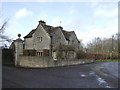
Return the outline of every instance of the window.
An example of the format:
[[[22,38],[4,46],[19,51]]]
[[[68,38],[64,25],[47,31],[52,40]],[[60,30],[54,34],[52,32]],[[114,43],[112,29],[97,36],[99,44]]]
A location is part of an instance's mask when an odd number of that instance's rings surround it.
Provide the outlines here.
[[[38,42],[39,41],[42,41],[44,39],[41,37],[37,37]]]
[[[37,56],[43,56],[43,52],[37,52],[37,54],[36,52]]]
[[[40,56],[43,56],[43,52],[40,52]]]
[[[40,41],[42,41],[42,37],[40,37]]]

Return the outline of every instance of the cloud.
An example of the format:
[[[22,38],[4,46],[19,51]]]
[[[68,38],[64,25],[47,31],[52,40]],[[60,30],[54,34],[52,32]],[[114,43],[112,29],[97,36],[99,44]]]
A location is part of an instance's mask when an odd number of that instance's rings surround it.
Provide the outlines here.
[[[79,13],[78,12],[75,6],[73,5],[68,8],[68,13],[72,15],[75,14]]]
[[[79,39],[83,39],[82,40],[85,45],[91,41],[96,37],[105,38],[109,38],[114,34],[118,32],[118,27],[117,26],[113,26],[109,27],[110,26],[106,27],[102,27],[100,28],[93,26],[95,27],[88,27],[89,29],[89,31],[83,31],[85,30],[81,31],[76,31],[76,34]]]
[[[42,14],[38,17],[39,19],[37,20],[42,20],[46,21],[48,17],[48,15],[46,14]]]
[[[96,19],[97,17],[104,18],[108,18],[117,17],[118,13],[118,11],[117,4],[111,4],[105,5],[107,4],[104,5],[103,3],[102,5],[98,5],[98,6],[94,11],[93,15]]]
[[[70,10],[70,14],[72,14],[76,13],[76,10],[72,9]]]
[[[118,15],[118,9],[116,9],[118,8],[114,9],[110,10],[112,9],[108,10],[100,9],[95,11],[94,14],[95,17],[102,17],[109,18],[114,17]]]
[[[63,25],[64,21],[62,17],[58,16],[56,17],[54,17],[51,22],[53,26],[58,26]]]
[[[97,6],[98,4],[98,2],[91,2],[91,7],[93,8]]]
[[[0,2],[118,2],[118,0],[0,0]]]
[[[21,9],[15,13],[15,18],[19,19],[20,18],[30,15],[34,14],[33,13],[33,12],[26,9],[26,8],[22,8],[24,9]]]

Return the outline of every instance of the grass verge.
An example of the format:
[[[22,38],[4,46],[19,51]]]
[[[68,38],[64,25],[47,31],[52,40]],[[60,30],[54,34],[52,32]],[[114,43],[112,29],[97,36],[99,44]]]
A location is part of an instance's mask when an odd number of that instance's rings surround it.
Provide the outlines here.
[[[103,61],[107,62],[116,61],[120,61],[120,60],[116,59],[99,59],[95,61]]]

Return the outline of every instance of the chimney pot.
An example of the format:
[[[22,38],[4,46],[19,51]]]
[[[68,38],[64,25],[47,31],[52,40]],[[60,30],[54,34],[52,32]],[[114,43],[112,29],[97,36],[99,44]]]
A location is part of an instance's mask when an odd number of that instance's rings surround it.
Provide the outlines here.
[[[41,20],[40,19],[39,23],[42,24],[46,25],[46,22],[45,22]]]

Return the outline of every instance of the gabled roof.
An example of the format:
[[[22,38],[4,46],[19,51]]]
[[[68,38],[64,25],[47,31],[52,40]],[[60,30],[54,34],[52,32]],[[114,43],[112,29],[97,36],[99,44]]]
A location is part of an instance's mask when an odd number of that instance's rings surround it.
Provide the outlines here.
[[[22,41],[20,42],[25,42],[20,38],[17,39],[13,41],[16,42],[17,41],[18,42]]]
[[[9,48],[10,49],[14,50],[15,52],[15,43],[13,41]]]
[[[32,36],[35,31],[35,29],[33,29],[30,33],[25,36],[24,38],[28,38],[32,37]]]
[[[41,24],[44,29],[45,29],[48,34],[52,33],[51,32],[51,29],[54,27],[47,25],[45,25]]]
[[[51,34],[51,33],[55,31],[57,29],[61,27],[59,26],[55,27],[48,25],[41,24],[42,26],[50,36]],[[23,38],[31,38],[34,33],[35,32],[37,28],[35,29],[34,29],[28,34]]]
[[[61,28],[61,26],[54,27],[49,25],[45,25],[41,24],[45,30],[46,30],[49,35],[51,35],[51,33],[52,33],[59,28]]]
[[[66,39],[66,40],[70,40],[71,35],[75,32],[73,31],[68,31],[62,30],[63,33]]]
[[[61,26],[54,27],[49,25],[46,25],[45,22],[42,21],[39,21],[40,24],[41,24],[41,26],[46,30],[46,32],[49,34],[50,37],[52,33],[59,28],[62,30],[63,34],[65,36],[66,40],[70,40],[70,38],[72,34],[75,34],[75,36],[76,36],[75,32],[74,31],[66,31],[66,30],[63,30],[63,28]],[[39,24],[36,29],[34,29],[23,38],[31,38],[32,36],[38,27],[38,28]],[[77,39],[79,43],[79,40]],[[77,38],[77,37],[76,37]]]
[[[77,37],[74,31],[70,31],[62,30],[63,33],[66,39],[66,40],[70,40],[71,35],[74,34],[76,38],[78,41],[79,42],[80,42]]]

